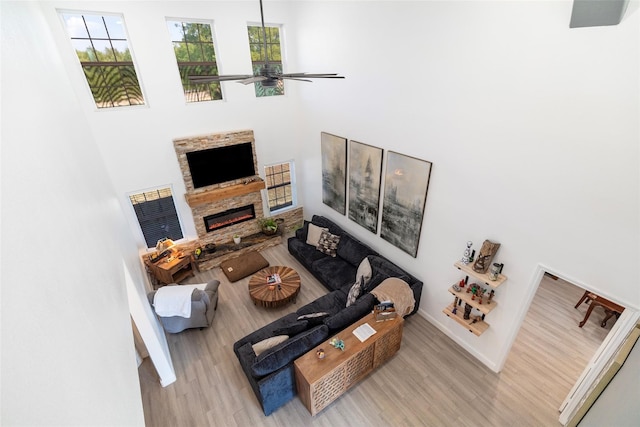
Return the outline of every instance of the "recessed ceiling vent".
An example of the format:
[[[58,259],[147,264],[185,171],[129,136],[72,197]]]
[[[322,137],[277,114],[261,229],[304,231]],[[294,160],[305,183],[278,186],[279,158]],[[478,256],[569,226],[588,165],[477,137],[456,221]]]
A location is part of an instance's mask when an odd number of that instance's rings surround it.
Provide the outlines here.
[[[574,0],[573,5],[570,23],[570,28],[602,26],[616,25],[620,23],[630,0]]]

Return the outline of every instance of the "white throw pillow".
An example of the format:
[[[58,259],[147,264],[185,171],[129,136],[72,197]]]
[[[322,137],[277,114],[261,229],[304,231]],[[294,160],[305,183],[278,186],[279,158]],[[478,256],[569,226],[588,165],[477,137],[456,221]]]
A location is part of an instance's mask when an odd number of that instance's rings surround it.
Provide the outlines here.
[[[287,335],[279,335],[277,336],[271,337],[259,342],[252,345],[253,350],[257,357],[263,352],[287,340],[290,337]]]
[[[323,231],[328,231],[328,228],[322,228],[315,225],[310,222],[308,226],[307,238],[306,243],[315,247],[318,245],[321,235]]]
[[[361,262],[357,270],[355,281],[355,283],[360,282],[360,278],[364,276],[364,281],[363,285],[366,285],[372,276],[372,268],[369,261],[366,256]]]

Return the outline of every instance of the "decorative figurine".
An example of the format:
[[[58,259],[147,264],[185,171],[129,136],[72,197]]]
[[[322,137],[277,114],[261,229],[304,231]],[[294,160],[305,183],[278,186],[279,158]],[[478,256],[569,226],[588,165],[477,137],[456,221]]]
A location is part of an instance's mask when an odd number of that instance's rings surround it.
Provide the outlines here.
[[[466,303],[465,304],[465,308],[463,317],[465,320],[469,320],[470,319],[470,315],[472,308],[472,306]]]
[[[473,266],[473,270],[480,273],[486,273],[488,269],[491,264],[491,261],[498,250],[500,246],[500,243],[494,243],[488,240],[484,240],[483,244],[479,254]]]
[[[495,291],[493,290],[492,289],[488,297],[488,303],[491,303],[493,296],[494,298]]]
[[[467,241],[467,246],[463,254],[463,257],[461,258],[461,262],[466,265],[470,263],[473,257],[471,247],[474,244],[470,241]]]
[[[336,348],[341,350],[343,352],[345,348],[343,339],[339,339],[333,338],[329,343]]]

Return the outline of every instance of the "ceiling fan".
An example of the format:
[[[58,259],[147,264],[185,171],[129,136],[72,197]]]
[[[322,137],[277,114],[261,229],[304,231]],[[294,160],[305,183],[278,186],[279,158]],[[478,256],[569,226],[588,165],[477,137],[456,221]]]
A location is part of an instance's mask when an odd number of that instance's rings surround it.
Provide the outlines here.
[[[259,82],[265,87],[275,87],[281,80],[290,80],[312,82],[311,78],[325,78],[344,79],[344,76],[340,76],[336,73],[283,73],[277,71],[270,66],[268,56],[266,30],[264,22],[263,5],[261,0],[260,1],[261,22],[263,39],[263,46],[265,57],[264,65],[258,74],[246,75],[191,75],[187,78],[194,83],[205,83],[227,81],[237,81],[245,85],[257,82]]]

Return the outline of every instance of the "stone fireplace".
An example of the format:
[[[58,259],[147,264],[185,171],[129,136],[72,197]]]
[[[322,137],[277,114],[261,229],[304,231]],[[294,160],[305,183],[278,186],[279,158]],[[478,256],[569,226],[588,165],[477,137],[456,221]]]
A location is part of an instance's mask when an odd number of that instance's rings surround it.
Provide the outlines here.
[[[253,219],[265,217],[261,192],[266,186],[258,175],[196,189],[193,184],[186,153],[196,151],[222,147],[250,142],[254,153],[254,170],[258,170],[257,160],[255,156],[255,143],[253,131],[243,131],[223,133],[177,139],[173,141],[176,153],[187,191],[185,198],[191,209],[200,244],[214,243],[218,244],[230,242],[234,234],[246,236],[260,232],[259,222]],[[218,221],[224,224],[213,224],[212,218],[222,218]],[[247,210],[239,215],[240,219],[231,217],[242,210]]]
[[[215,244],[218,249],[215,253],[198,261],[199,269],[204,270],[216,267],[224,260],[241,254],[250,250],[259,250],[282,242],[280,235],[266,236],[262,233],[258,220],[268,215],[264,209],[261,191],[266,188],[265,183],[258,175],[198,188],[194,188],[186,153],[201,150],[205,150],[250,142],[253,150],[254,170],[258,172],[254,136],[251,130],[214,134],[187,138],[173,139],[174,146],[187,192],[185,198],[191,210],[198,237],[198,241],[190,242],[190,247],[204,246],[208,244]],[[302,208],[299,207],[277,216],[284,221],[283,227],[290,230],[302,226]],[[233,244],[233,237],[236,233],[243,238],[241,245]]]

